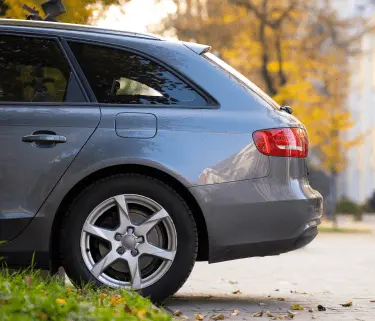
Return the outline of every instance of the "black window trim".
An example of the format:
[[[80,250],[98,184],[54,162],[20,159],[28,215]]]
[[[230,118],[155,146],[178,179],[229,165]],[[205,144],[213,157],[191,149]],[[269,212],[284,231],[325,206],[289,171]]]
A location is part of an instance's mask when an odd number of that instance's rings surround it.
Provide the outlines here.
[[[92,106],[92,103],[89,98],[85,89],[78,76],[75,68],[68,56],[61,42],[59,37],[55,35],[48,35],[28,32],[24,32],[9,30],[0,30],[0,36],[5,35],[18,37],[35,38],[40,38],[55,41],[60,49],[61,53],[67,62],[71,72],[81,91],[84,98],[87,102],[28,102],[6,101],[0,101],[0,106],[8,105],[17,106],[21,105],[24,106],[32,106],[30,107],[43,106],[85,106],[89,105]]]
[[[158,105],[154,104],[131,104],[101,103],[97,102],[102,106],[138,108],[163,108],[186,109],[220,109],[220,104],[212,96],[191,80],[183,73],[168,65],[163,61],[142,51],[129,47],[124,44],[111,44],[104,41],[92,40],[69,36],[62,36],[61,40],[64,46],[67,46],[66,50],[69,51],[72,56],[72,61],[74,58],[74,64],[77,64],[77,70],[82,78],[85,79],[84,83],[89,87],[88,89],[90,96],[93,95],[92,99],[94,99],[96,103],[97,101],[96,97],[77,60],[76,60],[68,42],[73,42],[91,45],[101,46],[126,52],[138,55],[143,58],[147,59],[159,65],[164,68],[174,76],[187,84],[206,100],[207,104],[199,106],[192,106],[180,104],[176,105],[170,105],[162,104]]]

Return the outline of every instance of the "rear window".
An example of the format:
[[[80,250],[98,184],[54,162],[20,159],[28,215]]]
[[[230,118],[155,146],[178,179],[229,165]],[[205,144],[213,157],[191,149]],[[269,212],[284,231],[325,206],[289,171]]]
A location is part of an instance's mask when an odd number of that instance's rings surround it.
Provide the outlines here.
[[[226,73],[233,79],[242,86],[246,89],[250,91],[254,98],[260,98],[267,103],[272,107],[278,110],[280,107],[274,100],[247,78],[225,62],[210,52],[203,53],[203,55],[210,63],[221,69]]]

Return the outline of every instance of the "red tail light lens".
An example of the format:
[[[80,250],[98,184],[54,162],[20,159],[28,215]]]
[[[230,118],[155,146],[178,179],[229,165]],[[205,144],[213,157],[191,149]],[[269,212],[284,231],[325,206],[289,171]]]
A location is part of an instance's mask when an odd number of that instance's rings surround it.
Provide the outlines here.
[[[308,153],[308,140],[307,135],[305,130],[300,128],[279,128],[275,129],[261,130],[253,133],[253,139],[256,146],[259,151],[263,154],[269,156],[289,157],[302,158],[307,157]]]

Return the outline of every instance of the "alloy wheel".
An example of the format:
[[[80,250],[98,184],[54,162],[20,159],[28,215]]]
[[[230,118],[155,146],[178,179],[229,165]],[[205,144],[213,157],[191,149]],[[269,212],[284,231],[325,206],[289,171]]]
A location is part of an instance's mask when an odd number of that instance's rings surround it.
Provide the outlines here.
[[[173,262],[177,251],[177,233],[173,222],[167,211],[159,204],[153,200],[144,196],[133,194],[124,194],[108,198],[97,206],[88,216],[82,229],[80,246],[83,259],[87,268],[96,279],[105,284],[112,287],[128,287],[137,290],[150,286],[160,280],[169,269]]]

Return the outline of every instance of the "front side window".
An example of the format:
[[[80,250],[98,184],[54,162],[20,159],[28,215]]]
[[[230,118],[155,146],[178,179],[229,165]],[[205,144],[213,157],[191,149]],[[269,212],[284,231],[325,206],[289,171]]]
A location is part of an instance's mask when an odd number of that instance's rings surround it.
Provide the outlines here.
[[[69,67],[57,44],[54,40],[16,36],[0,35],[0,102],[62,102],[66,101],[66,94],[71,74]]]
[[[175,105],[198,106],[207,105],[206,100],[200,95],[190,86],[161,66],[150,60],[133,53],[101,46],[70,42],[69,44],[89,83],[97,99],[101,103],[122,104],[165,105]]]

